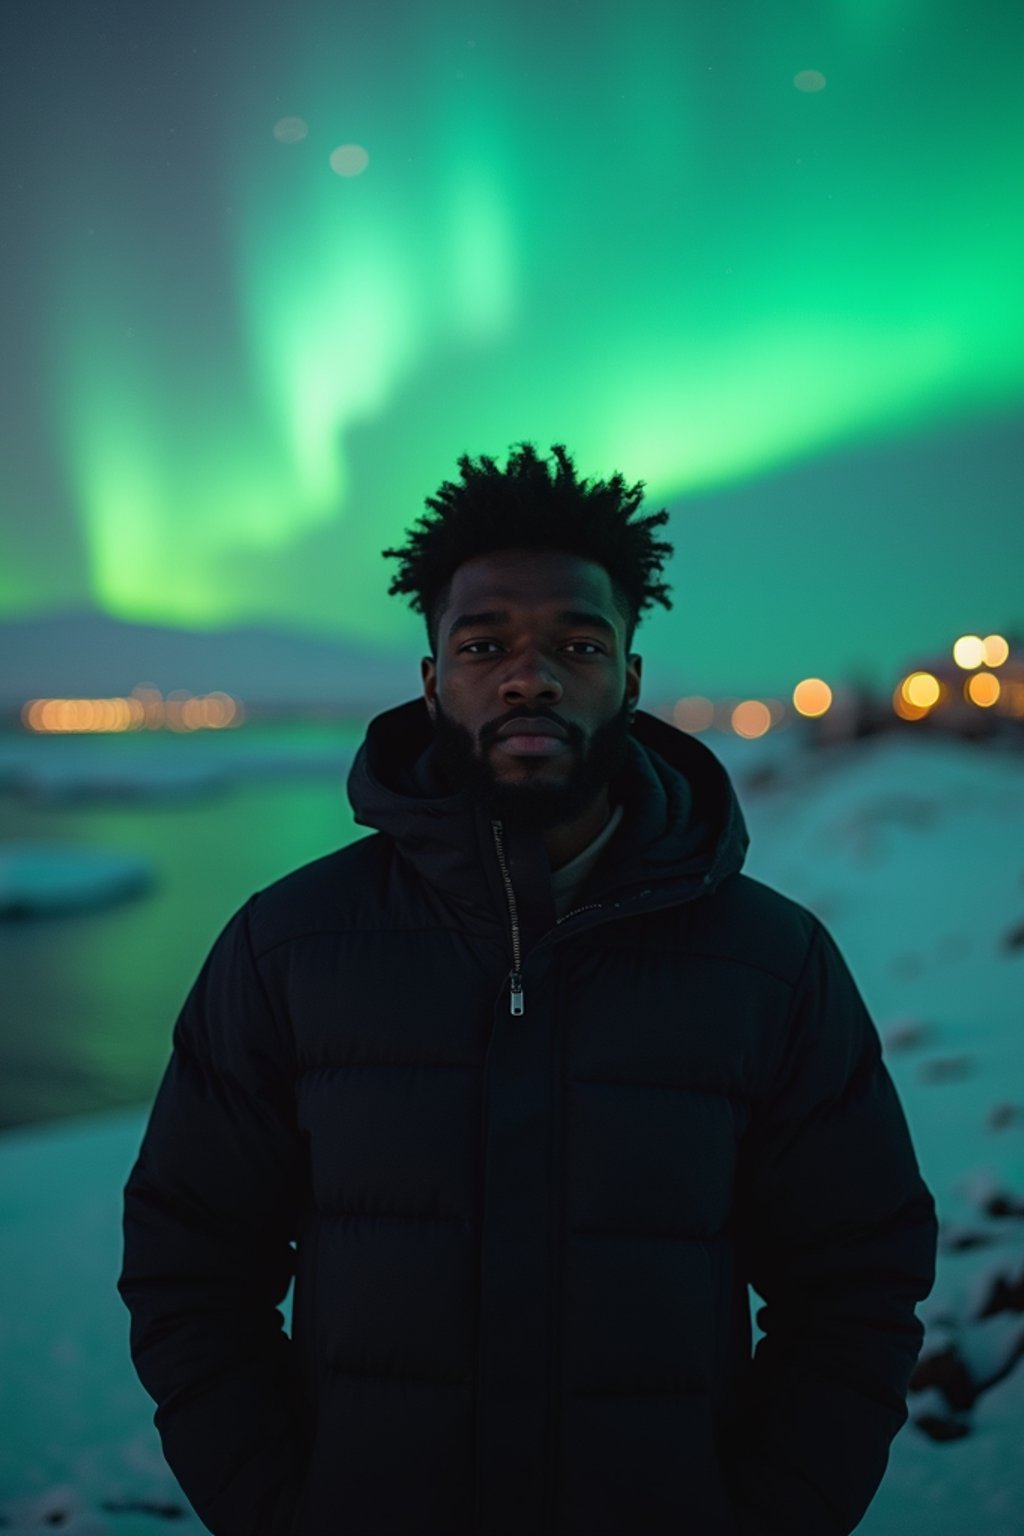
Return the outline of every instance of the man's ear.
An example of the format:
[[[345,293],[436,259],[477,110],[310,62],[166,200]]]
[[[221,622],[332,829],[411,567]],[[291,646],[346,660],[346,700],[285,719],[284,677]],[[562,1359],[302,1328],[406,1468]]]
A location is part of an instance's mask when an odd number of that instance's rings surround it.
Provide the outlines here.
[[[436,664],[433,657],[422,657],[421,662],[421,677],[424,687],[424,702],[431,720],[435,720],[436,707],[433,699],[427,696],[426,686],[429,680],[436,682]]]
[[[628,660],[630,665],[636,673],[639,680],[642,673],[642,656],[638,653],[630,653]],[[633,718],[639,705],[639,699],[637,698],[629,702],[628,707],[630,723],[634,723]]]

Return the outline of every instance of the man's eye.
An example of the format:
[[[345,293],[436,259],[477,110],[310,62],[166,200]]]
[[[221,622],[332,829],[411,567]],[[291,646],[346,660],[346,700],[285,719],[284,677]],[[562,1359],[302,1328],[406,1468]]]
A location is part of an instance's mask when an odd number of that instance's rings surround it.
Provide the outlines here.
[[[494,645],[499,643],[492,640],[479,640],[474,642],[470,642],[460,647],[460,651],[472,651],[474,647],[485,645]],[[577,641],[575,642],[567,642],[567,645],[578,646],[590,646],[592,650],[599,654],[603,654],[603,648],[594,642],[584,641]]]

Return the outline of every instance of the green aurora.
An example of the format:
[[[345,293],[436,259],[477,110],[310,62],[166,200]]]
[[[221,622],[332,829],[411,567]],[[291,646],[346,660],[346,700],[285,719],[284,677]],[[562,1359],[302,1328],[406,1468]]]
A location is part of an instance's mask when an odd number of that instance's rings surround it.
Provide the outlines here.
[[[34,138],[29,172],[17,183],[26,209],[43,179],[44,206],[14,240],[30,320],[24,326],[25,390],[11,392],[2,525],[7,613],[89,604],[126,619],[208,628],[256,619],[422,651],[421,622],[387,594],[384,559],[463,451],[504,455],[515,440],[568,443],[581,474],[646,481],[645,509],[669,505],[680,579],[719,515],[720,545],[737,564],[731,597],[744,604],[765,580],[780,595],[773,562],[798,558],[757,516],[756,487],[833,456],[1007,417],[1024,396],[1024,10],[998,1],[800,0],[795,5],[500,5],[486,7],[413,1],[287,11],[193,4],[152,17],[124,4],[85,6],[56,39],[38,9],[18,4],[25,79],[4,110]],[[945,596],[964,572],[948,527],[936,537],[950,564],[929,575],[902,642],[938,643],[951,624],[985,629],[1007,621],[1007,607],[954,612]],[[871,643],[857,633],[810,653],[806,625],[764,680],[780,687],[785,666],[872,659]],[[677,612],[651,616],[645,630],[663,659],[685,645],[693,653],[697,618],[677,593]],[[820,531],[814,574],[844,577],[841,537],[830,562],[829,506],[794,511]],[[894,509],[864,508],[858,538],[876,548]],[[365,150],[365,170],[339,176],[330,156],[342,144]],[[996,541],[1021,548],[1009,502]],[[979,509],[950,498],[941,516],[957,524]],[[732,661],[763,649],[762,635],[741,635]],[[303,137],[274,125],[302,119]]]

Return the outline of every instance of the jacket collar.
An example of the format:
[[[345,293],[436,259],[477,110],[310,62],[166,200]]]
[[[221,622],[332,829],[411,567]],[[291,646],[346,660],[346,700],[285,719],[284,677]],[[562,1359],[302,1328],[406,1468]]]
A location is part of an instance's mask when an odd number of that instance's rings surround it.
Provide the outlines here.
[[[710,890],[742,867],[750,837],[730,778],[722,762],[699,740],[638,708],[630,734],[627,763],[610,785],[611,800],[624,806],[623,820],[597,865],[585,900],[627,903],[631,913]],[[421,696],[376,715],[371,721],[350,769],[347,786],[356,822],[384,833],[424,879],[462,912],[468,927],[485,928],[508,924],[507,895],[490,820],[470,791],[453,792],[433,753],[433,727]],[[507,863],[518,901],[535,904],[554,921],[549,869],[541,834],[515,834],[506,826],[503,834]]]

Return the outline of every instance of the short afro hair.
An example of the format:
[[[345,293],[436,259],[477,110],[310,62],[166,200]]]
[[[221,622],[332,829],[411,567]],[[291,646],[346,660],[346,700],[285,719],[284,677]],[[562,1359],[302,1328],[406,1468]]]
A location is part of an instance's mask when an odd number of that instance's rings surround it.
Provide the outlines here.
[[[672,544],[654,539],[651,530],[669,520],[665,508],[631,522],[630,517],[641,501],[645,481],[628,488],[617,470],[608,481],[578,481],[572,459],[562,444],[552,445],[558,467],[553,478],[530,442],[515,444],[504,472],[493,459],[483,454],[475,464],[467,453],[458,458],[462,484],[445,481],[435,495],[424,499],[437,516],[420,515],[405,547],[383,549],[382,555],[403,561],[388,589],[388,595],[412,593],[410,607],[424,616],[431,656],[436,658],[439,622],[449,602],[453,573],[465,560],[497,549],[527,547],[568,552],[602,565],[609,574],[616,606],[625,621],[627,654],[644,609],[656,601],[671,609],[668,585],[650,578],[673,552]]]

